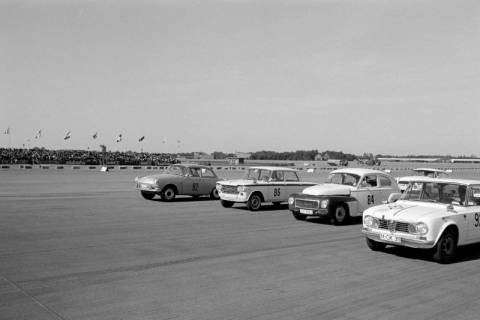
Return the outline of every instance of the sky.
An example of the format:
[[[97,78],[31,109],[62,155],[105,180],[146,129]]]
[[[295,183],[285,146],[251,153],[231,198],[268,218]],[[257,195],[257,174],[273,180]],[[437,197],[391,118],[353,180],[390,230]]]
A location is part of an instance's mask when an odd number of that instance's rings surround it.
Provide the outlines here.
[[[365,152],[399,155],[420,154],[480,155],[480,1],[417,0],[413,1],[359,0],[224,1],[148,0],[1,0],[0,9],[0,147],[42,147],[54,149],[97,149],[104,143],[109,150],[161,152],[236,152],[313,150],[333,150],[357,154]],[[69,130],[71,139],[63,140]],[[120,133],[123,141],[115,142]],[[34,138],[41,129],[41,138]],[[3,134],[8,127],[11,135]]]

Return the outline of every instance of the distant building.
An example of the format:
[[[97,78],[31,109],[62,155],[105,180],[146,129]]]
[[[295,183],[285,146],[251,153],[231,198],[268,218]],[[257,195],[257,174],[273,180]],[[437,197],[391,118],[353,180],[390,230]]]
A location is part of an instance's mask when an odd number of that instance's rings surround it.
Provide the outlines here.
[[[235,153],[235,156],[226,158],[228,163],[231,165],[240,165],[245,163],[245,159],[249,159],[251,156],[252,155],[248,153],[244,153],[239,152]]]
[[[398,162],[441,162],[441,159],[437,158],[379,158],[377,159],[381,161]]]

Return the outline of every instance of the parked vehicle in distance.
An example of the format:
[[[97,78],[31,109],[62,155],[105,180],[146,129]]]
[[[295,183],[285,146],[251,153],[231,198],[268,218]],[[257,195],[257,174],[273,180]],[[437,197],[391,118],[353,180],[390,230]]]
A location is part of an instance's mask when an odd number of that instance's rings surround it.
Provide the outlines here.
[[[316,184],[312,182],[302,182],[299,177],[296,170],[291,168],[277,167],[250,167],[246,172],[243,179],[223,181],[217,182],[217,189],[223,206],[227,208],[231,207],[236,203],[246,203],[248,209],[252,211],[260,210],[262,203],[270,202],[277,206],[288,200],[288,196],[292,193],[298,192],[306,187]]]
[[[331,222],[338,225],[346,223],[350,217],[361,216],[364,210],[372,206],[380,204],[388,199],[390,194],[400,192],[395,179],[383,171],[364,168],[345,168],[332,171],[324,184],[320,184],[304,189],[301,193],[291,194],[288,200],[289,208],[293,215],[298,220],[304,220],[308,217],[329,217]]]
[[[213,199],[220,199],[216,187],[216,183],[221,180],[212,169],[208,166],[193,164],[175,164],[170,166],[163,172],[159,174],[135,178],[136,187],[144,198],[149,200],[153,199],[155,195],[160,195],[163,201],[171,201],[178,195],[187,195],[195,197],[204,195],[208,195]]]
[[[363,215],[363,229],[368,247],[373,250],[382,250],[388,245],[400,246],[423,249],[432,249],[433,259],[440,263],[448,263],[453,261],[456,255],[458,246],[480,242],[480,181],[474,180],[422,177],[412,180],[403,194],[392,195],[389,203],[366,210]]]
[[[406,189],[409,183],[414,180],[419,176],[425,176],[435,178],[443,177],[447,177],[449,173],[453,172],[450,170],[444,170],[432,168],[417,168],[412,170],[415,174],[411,176],[397,177],[396,179],[401,192],[403,193]]]

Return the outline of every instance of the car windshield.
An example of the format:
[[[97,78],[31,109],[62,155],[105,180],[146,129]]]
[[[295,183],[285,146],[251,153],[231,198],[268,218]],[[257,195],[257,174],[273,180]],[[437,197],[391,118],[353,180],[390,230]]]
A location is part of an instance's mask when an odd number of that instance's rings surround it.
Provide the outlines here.
[[[448,183],[426,182],[419,182],[415,181],[410,183],[401,199],[404,200],[428,202],[435,202],[447,204],[465,205],[467,185]]]
[[[165,170],[165,174],[166,173],[174,175],[184,175],[185,173],[185,168],[181,166],[175,165],[171,166],[170,166]]]
[[[328,177],[325,182],[328,183],[346,185],[352,186],[356,186],[357,185],[360,178],[360,176],[355,174],[349,173],[331,173]]]
[[[243,178],[247,180],[267,180],[270,178],[271,174],[271,170],[262,169],[256,168],[250,168],[252,169],[248,169]]]

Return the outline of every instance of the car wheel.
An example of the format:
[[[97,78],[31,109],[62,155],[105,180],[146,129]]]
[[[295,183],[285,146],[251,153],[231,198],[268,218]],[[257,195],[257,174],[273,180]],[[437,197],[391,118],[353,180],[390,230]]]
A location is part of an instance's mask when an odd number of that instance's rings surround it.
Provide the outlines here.
[[[155,194],[155,193],[143,191],[141,191],[141,195],[144,196],[142,197],[148,200],[152,200],[154,198]]]
[[[294,218],[301,221],[305,221],[307,217],[306,215],[298,213],[293,212],[293,214]]]
[[[370,238],[366,238],[366,241],[367,245],[371,250],[376,251],[380,251],[385,249],[386,245],[387,244],[379,242],[369,239]]]
[[[251,211],[256,211],[260,209],[262,201],[260,195],[256,194],[252,194],[254,195],[251,195],[249,200],[247,202],[247,208]]]
[[[233,206],[234,202],[225,200],[221,200],[221,205],[226,208],[231,208]]]
[[[167,187],[162,191],[161,196],[164,201],[171,201],[175,198],[176,194],[176,193],[175,189],[171,187]]]
[[[220,198],[218,190],[215,188],[213,188],[210,194],[210,198],[213,199],[218,200]]]
[[[455,257],[457,249],[457,238],[455,233],[450,230],[446,230],[442,235],[434,248],[433,258],[436,262],[443,263],[449,263],[453,261]]]
[[[335,206],[333,206],[331,213],[331,220],[332,224],[337,225],[342,225],[346,224],[349,218],[349,214],[347,208],[344,204],[339,204]]]

